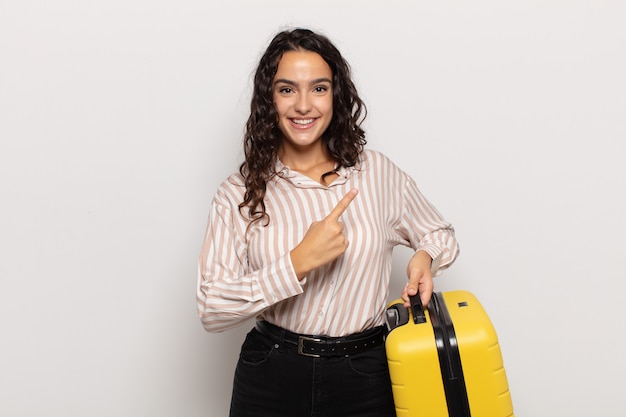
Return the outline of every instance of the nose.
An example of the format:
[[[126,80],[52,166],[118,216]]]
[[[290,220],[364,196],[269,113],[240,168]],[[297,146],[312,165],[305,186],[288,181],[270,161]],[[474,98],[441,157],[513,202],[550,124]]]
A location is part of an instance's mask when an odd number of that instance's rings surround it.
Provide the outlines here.
[[[311,110],[312,106],[310,98],[308,93],[304,92],[297,94],[297,98],[294,107],[295,111],[301,114],[305,114],[309,112]]]

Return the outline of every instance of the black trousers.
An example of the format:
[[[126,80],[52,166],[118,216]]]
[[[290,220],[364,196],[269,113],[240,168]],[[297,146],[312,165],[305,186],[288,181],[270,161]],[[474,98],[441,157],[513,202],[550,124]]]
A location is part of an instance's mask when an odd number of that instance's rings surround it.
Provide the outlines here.
[[[252,329],[248,334],[243,344],[235,373],[231,404],[230,417],[396,417],[384,345],[377,346],[366,351],[351,355],[315,358],[304,356],[280,343]]]

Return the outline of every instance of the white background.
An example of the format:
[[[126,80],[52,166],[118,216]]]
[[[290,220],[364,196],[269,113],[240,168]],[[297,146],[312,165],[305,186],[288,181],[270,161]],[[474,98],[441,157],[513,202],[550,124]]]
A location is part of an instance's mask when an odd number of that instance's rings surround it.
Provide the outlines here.
[[[383,151],[415,178],[425,194],[455,226],[462,251],[457,263],[435,282],[438,290],[466,289],[475,293],[488,311],[499,335],[517,417],[614,416],[623,414],[625,361],[623,344],[626,258],[626,170],[623,163],[626,152],[626,7],[624,2],[599,0],[353,1],[295,1],[96,0],[0,0],[0,416],[126,417],[227,416],[233,369],[247,325],[221,334],[204,333],[195,311],[196,263],[210,202],[217,186],[241,162],[241,136],[249,103],[250,77],[267,42],[281,28],[300,24],[323,32],[333,39],[352,65],[357,85],[370,110],[365,127],[371,148]],[[402,285],[408,253],[403,249],[395,252],[394,299]]]

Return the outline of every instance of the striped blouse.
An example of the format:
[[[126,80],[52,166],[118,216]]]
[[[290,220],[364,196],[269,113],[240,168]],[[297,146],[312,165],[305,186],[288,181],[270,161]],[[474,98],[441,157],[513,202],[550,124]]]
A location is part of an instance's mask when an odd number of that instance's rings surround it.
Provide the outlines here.
[[[340,169],[338,178],[327,187],[277,162],[277,176],[267,182],[265,205],[271,222],[265,228],[260,221],[251,225],[238,209],[245,191],[244,180],[239,173],[233,174],[220,185],[213,199],[207,228],[199,259],[197,295],[198,312],[206,331],[217,332],[231,328],[254,316],[297,333],[338,336],[359,332],[384,323],[392,261],[392,250],[397,245],[405,245],[417,250],[424,250],[433,258],[432,267],[434,276],[453,262],[459,251],[453,228],[423,196],[412,179],[381,153],[365,149],[356,167]],[[301,240],[312,222],[322,220],[353,187],[360,191],[340,218],[349,244],[346,252],[334,261],[315,270],[299,281],[292,266],[290,252]]]

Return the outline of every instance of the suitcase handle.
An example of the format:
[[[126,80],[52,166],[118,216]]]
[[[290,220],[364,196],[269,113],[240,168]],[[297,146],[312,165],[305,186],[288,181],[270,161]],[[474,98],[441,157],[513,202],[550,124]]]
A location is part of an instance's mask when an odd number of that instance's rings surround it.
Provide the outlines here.
[[[413,317],[414,324],[426,323],[426,318],[423,305],[421,301],[419,291],[417,294],[409,297],[410,304]]]

